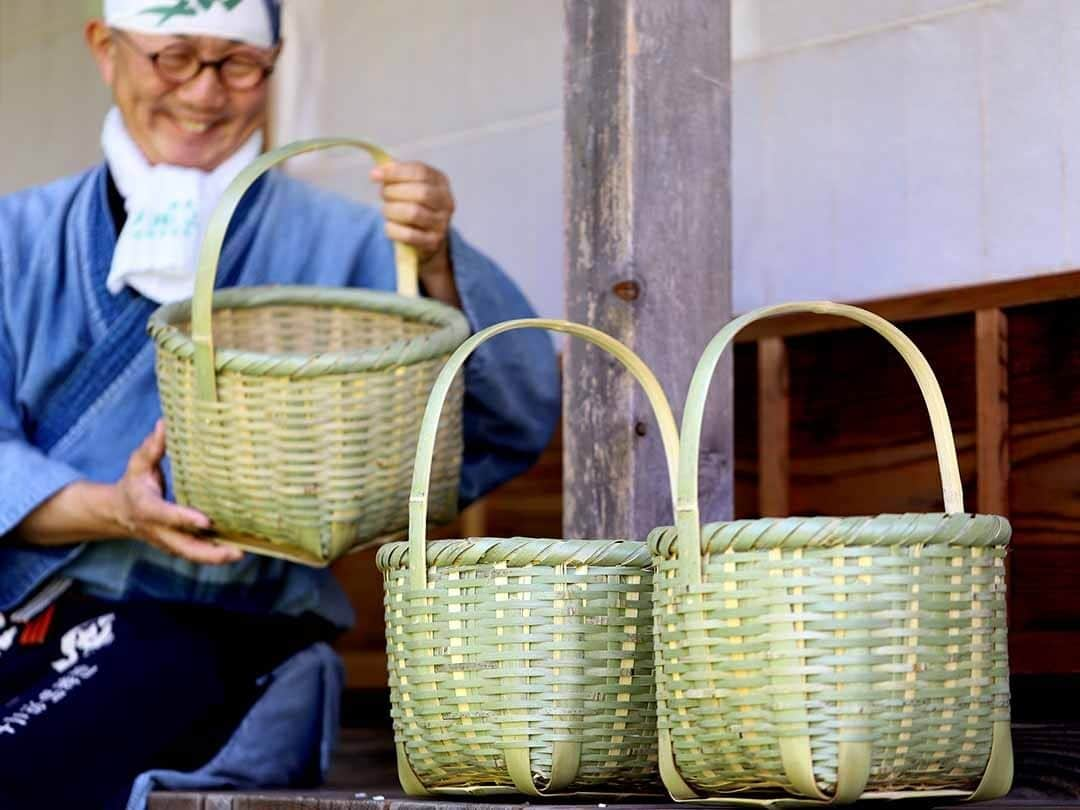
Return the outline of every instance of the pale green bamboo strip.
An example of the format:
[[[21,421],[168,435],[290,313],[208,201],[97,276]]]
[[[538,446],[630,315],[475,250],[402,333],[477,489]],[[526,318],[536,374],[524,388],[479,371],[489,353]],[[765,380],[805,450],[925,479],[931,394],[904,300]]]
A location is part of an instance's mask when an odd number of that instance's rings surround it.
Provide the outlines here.
[[[963,491],[949,417],[939,385],[926,359],[909,338],[892,324],[877,315],[853,306],[821,301],[789,303],[760,308],[730,321],[707,345],[692,377],[683,418],[678,483],[677,523],[682,541],[684,576],[688,581],[700,581],[700,576],[693,561],[698,557],[700,521],[698,511],[698,460],[704,411],[710,384],[720,357],[740,330],[754,321],[787,314],[805,312],[842,317],[857,321],[875,330],[895,348],[909,366],[923,395],[931,421],[941,474],[946,512],[963,512]]]
[[[266,376],[297,378],[388,369],[432,359],[444,360],[467,336],[467,325],[462,314],[433,300],[364,289],[277,285],[269,287],[250,287],[219,290],[214,295],[215,328],[222,346],[215,350],[215,370]],[[189,359],[195,356],[195,344],[189,328],[191,311],[190,300],[161,306],[151,317],[147,329],[163,350],[182,359]],[[339,341],[318,332],[334,325],[341,329]],[[265,346],[262,352],[242,347]],[[355,310],[364,310],[364,317],[356,317]],[[336,318],[325,314],[337,309]]]
[[[346,146],[367,151],[379,166],[393,159],[380,147],[362,140],[335,138],[322,138],[291,143],[260,156],[245,168],[229,185],[215,208],[203,239],[196,276],[191,318],[192,340],[195,346],[195,359],[197,390],[201,399],[212,400],[216,397],[214,351],[211,310],[217,270],[221,252],[231,219],[243,196],[259,177],[274,166],[294,156],[314,151]],[[395,244],[399,293],[416,297],[418,261],[415,249],[407,245]]]
[[[410,506],[409,543],[412,557],[410,567],[415,587],[423,587],[427,568],[425,557],[427,494],[433,446],[437,435],[438,421],[446,395],[465,360],[481,343],[501,333],[522,328],[542,328],[579,337],[602,348],[621,362],[634,376],[645,391],[659,424],[668,467],[669,485],[675,498],[674,473],[677,461],[678,433],[670,407],[662,388],[652,372],[631,350],[610,336],[593,328],[556,319],[535,318],[508,321],[491,326],[470,337],[453,353],[433,386],[421,425],[420,438],[417,446]]]

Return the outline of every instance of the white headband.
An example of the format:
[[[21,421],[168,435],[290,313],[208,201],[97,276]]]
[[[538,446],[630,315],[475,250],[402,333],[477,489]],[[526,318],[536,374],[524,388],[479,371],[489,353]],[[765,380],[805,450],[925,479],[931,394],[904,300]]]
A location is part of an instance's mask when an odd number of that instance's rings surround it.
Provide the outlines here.
[[[260,47],[271,47],[277,40],[277,21],[272,18],[273,4],[263,0],[105,0],[105,21],[108,26],[136,32],[156,34],[208,36],[236,40]]]

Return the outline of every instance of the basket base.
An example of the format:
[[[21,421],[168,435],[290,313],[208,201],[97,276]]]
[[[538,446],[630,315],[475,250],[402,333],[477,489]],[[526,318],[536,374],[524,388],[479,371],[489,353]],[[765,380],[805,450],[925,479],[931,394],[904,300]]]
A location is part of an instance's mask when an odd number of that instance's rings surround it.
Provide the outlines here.
[[[251,552],[273,557],[314,567],[327,567],[333,560],[325,559],[310,552],[294,547],[287,546],[260,536],[226,531],[218,531],[210,535],[210,539]]]
[[[242,550],[302,564],[313,567],[327,567],[339,558],[325,559],[310,552],[280,543],[258,535],[219,530],[207,535],[207,539],[236,547]],[[344,556],[377,547],[385,543],[400,540],[408,533],[402,530],[377,537],[371,540],[353,545],[338,556]]]

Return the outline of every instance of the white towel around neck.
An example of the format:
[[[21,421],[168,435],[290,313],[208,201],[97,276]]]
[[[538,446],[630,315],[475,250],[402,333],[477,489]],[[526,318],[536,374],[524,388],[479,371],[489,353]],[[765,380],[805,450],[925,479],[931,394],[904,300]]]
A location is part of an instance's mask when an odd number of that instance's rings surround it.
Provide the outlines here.
[[[217,202],[232,180],[262,152],[262,133],[257,131],[231,156],[211,172],[162,164],[150,165],[128,132],[118,109],[113,107],[106,116],[101,141],[108,165],[118,190],[124,199],[127,218],[118,238],[106,286],[114,296],[126,285],[158,303],[168,303],[192,297],[198,256],[202,238]]]

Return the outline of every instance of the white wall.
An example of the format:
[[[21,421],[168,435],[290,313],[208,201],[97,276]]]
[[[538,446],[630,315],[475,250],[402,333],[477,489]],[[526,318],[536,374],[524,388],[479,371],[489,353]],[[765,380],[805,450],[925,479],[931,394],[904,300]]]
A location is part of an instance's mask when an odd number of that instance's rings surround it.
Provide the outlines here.
[[[459,207],[454,222],[466,237],[502,264],[522,286],[541,315],[562,315],[562,4],[556,0],[457,0],[446,2],[427,0],[295,0],[286,8],[284,64],[279,72],[275,140],[280,143],[303,137],[347,135],[378,141],[400,158],[423,160],[449,174]],[[365,154],[339,150],[296,160],[292,172],[361,200],[375,202],[375,191],[367,178],[371,163]]]
[[[737,309],[800,297],[864,299],[1064,270],[1080,264],[1080,1],[1063,0],[734,0],[737,29],[734,58],[734,290]]]
[[[733,0],[734,296],[737,310],[795,297],[870,298],[1080,267],[1080,74],[1080,0]],[[275,136],[279,142],[313,135],[350,134],[379,139],[403,156],[432,162],[451,175],[459,204],[458,224],[468,237],[506,266],[545,315],[562,314],[562,2],[549,0],[290,0],[286,52],[280,73]],[[0,193],[81,169],[99,159],[98,136],[107,98],[80,37],[90,0],[0,0]],[[361,199],[373,200],[365,157],[340,153],[297,164],[293,171]]]
[[[101,4],[84,0],[0,0],[0,194],[76,172],[100,160],[100,131],[109,98],[82,38],[82,27],[91,12]]]
[[[1080,1],[1070,0],[733,0],[733,116],[734,302],[737,310],[794,298],[866,299],[1080,267],[1080,139],[1071,137],[1080,118]],[[471,238],[510,268],[545,314],[562,313],[561,87],[562,9],[556,0],[457,0],[453,2],[314,0],[292,6],[311,48],[294,50],[296,84],[283,95],[278,124],[283,138],[337,132],[366,133],[391,143],[404,155],[430,161],[450,172],[460,199],[460,224]],[[302,174],[369,200],[364,159],[332,158],[298,169]]]

